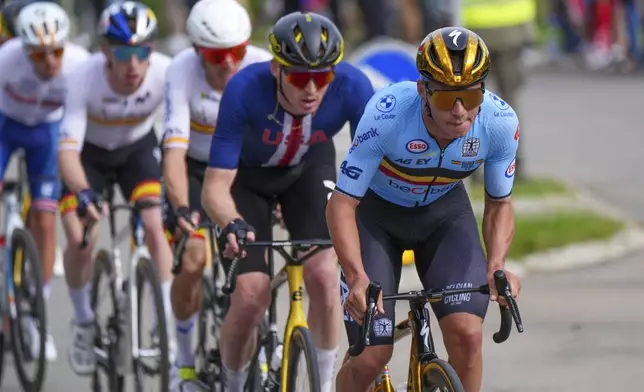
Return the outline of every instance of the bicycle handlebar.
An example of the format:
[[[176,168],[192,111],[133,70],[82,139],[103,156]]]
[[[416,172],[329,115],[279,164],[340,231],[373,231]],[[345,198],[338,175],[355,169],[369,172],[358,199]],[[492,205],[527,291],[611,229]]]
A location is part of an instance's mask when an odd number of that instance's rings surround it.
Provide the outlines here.
[[[238,240],[239,247],[240,251],[232,259],[230,267],[226,276],[226,282],[221,291],[226,295],[230,295],[235,289],[237,270],[237,265],[242,258],[242,254],[245,248],[250,247],[260,247],[281,248],[289,246],[299,251],[306,251],[312,248],[328,248],[332,246],[331,240],[316,239],[311,240],[301,240],[269,241],[261,241],[247,242],[244,240]]]
[[[137,213],[144,209],[160,206],[160,202],[149,200],[141,200],[133,203],[123,204],[111,205],[109,209],[110,214],[120,210],[124,210],[133,211]],[[83,237],[80,245],[80,249],[84,249],[87,247],[92,228],[96,222],[90,222],[84,226]],[[98,200],[94,203],[100,214],[103,209],[103,200]]]
[[[508,306],[499,305],[501,316],[501,324],[498,332],[493,333],[493,340],[497,343],[501,343],[507,340],[511,332],[513,319],[519,334],[524,331],[523,325],[516,300],[511,296],[511,291],[507,277],[502,269],[494,272],[494,281],[499,297],[505,298]],[[359,341],[348,348],[349,355],[353,357],[358,356],[370,345],[371,330],[377,302],[382,290],[378,282],[372,281],[367,289],[367,309],[360,330],[360,334]],[[392,300],[405,300],[409,301],[420,300],[441,300],[444,296],[457,294],[472,293],[476,293],[489,294],[489,285],[485,284],[475,288],[434,290],[410,292],[383,296],[383,301]]]

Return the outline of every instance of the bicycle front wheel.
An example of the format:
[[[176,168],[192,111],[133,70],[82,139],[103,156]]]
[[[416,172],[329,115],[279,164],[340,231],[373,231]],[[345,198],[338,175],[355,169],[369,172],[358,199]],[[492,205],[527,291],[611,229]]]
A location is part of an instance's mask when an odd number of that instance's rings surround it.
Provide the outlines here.
[[[14,264],[13,279],[16,310],[16,317],[10,317],[10,343],[14,358],[16,371],[23,390],[29,392],[36,392],[41,390],[45,374],[46,363],[45,348],[47,333],[47,326],[42,284],[42,277],[40,259],[33,237],[29,231],[22,229],[17,229],[12,232],[11,255]]]
[[[135,391],[140,392],[145,390],[156,391],[167,391],[169,380],[169,356],[168,337],[163,298],[156,267],[149,258],[139,258],[137,265],[136,276],[138,299],[137,313],[138,321],[138,348],[140,353],[151,353],[147,358],[143,354],[134,364],[134,375]],[[146,319],[146,312],[142,311],[145,303],[151,303],[154,313],[152,319],[157,323],[146,331],[143,326]],[[152,388],[144,386],[144,376],[158,376],[158,385]],[[149,330],[151,339],[151,346],[148,350],[143,346],[144,336]],[[149,300],[144,300],[146,292],[153,297]]]
[[[293,330],[290,341],[288,352],[287,375],[287,392],[302,392],[306,391],[313,392],[320,392],[320,379],[316,353],[312,338],[308,329],[303,327],[297,327]]]
[[[454,369],[446,362],[440,359],[436,359],[422,364],[422,392],[465,392],[460,380]]]
[[[114,279],[113,263],[110,254],[104,250],[100,250],[94,259],[91,298],[91,306],[96,318],[95,351],[100,351],[97,355],[97,367],[92,376],[91,385],[94,392],[108,391],[113,392],[122,392],[124,388],[124,376],[117,372],[118,349],[120,336],[119,331],[118,305],[117,294]],[[106,305],[107,309],[103,309],[101,305]]]

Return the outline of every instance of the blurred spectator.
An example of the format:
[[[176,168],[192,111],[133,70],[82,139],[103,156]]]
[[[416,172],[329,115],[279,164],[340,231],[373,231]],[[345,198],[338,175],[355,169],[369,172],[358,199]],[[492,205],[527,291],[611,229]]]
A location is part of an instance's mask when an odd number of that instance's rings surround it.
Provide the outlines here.
[[[487,44],[493,64],[491,71],[491,75],[497,87],[495,91],[519,113],[517,94],[524,81],[524,72],[521,60],[523,51],[526,45],[534,40],[534,33],[536,14],[536,7],[535,0],[461,0],[462,8],[462,21],[464,26],[478,33]],[[516,174],[517,178],[521,176],[521,169],[522,153],[518,151],[516,165]],[[479,180],[480,175],[474,179]]]
[[[427,33],[442,27],[461,24],[458,21],[460,0],[398,0],[400,18],[403,20],[401,26],[403,39],[408,42],[418,46]]]

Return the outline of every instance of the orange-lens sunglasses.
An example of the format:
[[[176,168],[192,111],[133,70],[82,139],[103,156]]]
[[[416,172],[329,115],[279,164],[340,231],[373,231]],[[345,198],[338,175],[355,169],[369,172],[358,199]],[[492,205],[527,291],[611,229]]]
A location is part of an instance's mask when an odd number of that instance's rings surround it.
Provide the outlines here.
[[[426,88],[430,96],[430,103],[439,110],[443,110],[447,111],[452,110],[457,100],[460,100],[466,110],[470,110],[482,104],[485,90],[484,87],[473,89],[447,90],[433,90],[426,86]]]
[[[34,49],[29,49],[29,57],[32,61],[36,62],[40,62],[44,61],[48,54],[52,55],[56,58],[61,58],[64,53],[64,46],[59,48]]]

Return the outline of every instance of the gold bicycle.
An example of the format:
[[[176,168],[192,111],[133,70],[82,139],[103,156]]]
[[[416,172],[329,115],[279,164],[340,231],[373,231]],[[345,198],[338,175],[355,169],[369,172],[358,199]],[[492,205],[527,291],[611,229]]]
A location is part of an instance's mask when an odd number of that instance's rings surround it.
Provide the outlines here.
[[[407,384],[407,392],[464,392],[461,382],[453,368],[445,361],[439,358],[435,351],[431,332],[429,311],[425,306],[427,302],[439,302],[446,296],[473,293],[489,294],[489,284],[478,287],[459,289],[452,289],[417,291],[383,296],[383,301],[392,300],[404,300],[409,302],[410,306],[408,318],[397,324],[394,329],[394,343],[411,334],[412,336]],[[523,325],[516,301],[512,296],[507,278],[504,272],[500,270],[494,273],[495,285],[500,296],[506,299],[508,307],[500,306],[501,316],[501,325],[499,331],[493,335],[493,340],[497,343],[505,342],[511,333],[513,319],[519,333],[523,333]],[[360,340],[348,350],[345,360],[350,356],[359,356],[370,343],[371,330],[376,308],[377,300],[381,293],[381,288],[378,282],[372,282],[367,291],[368,306],[361,329]],[[374,392],[395,392],[390,378],[388,366],[386,366],[375,381]]]

